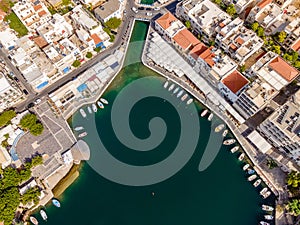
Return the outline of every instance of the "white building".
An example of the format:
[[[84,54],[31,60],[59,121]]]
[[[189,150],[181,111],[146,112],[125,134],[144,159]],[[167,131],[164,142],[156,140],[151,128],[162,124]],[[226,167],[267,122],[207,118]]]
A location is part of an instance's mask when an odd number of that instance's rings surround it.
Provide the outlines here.
[[[106,2],[99,7],[94,10],[94,13],[96,18],[104,23],[108,21],[110,19],[115,17],[121,19],[122,17],[123,11],[125,7],[125,1],[123,0],[110,0]]]
[[[8,29],[3,30],[5,31],[0,31],[0,41],[3,46],[3,48],[7,50],[11,50],[11,49],[15,48],[16,44],[16,42],[18,39],[14,32],[12,31],[14,30]]]

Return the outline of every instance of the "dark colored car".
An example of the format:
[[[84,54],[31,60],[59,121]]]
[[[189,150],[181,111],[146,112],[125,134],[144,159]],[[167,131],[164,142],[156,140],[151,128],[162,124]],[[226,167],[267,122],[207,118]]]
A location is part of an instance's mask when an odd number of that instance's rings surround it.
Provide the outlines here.
[[[146,8],[142,7],[138,7],[139,10],[144,10]]]
[[[146,11],[151,11],[153,9],[149,8],[146,8]]]
[[[29,94],[27,90],[25,89],[23,89],[23,93],[26,95],[28,95]]]

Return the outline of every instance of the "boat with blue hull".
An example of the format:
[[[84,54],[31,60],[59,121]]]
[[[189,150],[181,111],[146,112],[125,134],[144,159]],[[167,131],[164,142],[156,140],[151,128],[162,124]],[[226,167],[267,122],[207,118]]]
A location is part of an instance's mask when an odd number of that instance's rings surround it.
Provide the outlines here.
[[[56,207],[60,208],[61,206],[60,202],[56,199],[52,199],[52,204]]]

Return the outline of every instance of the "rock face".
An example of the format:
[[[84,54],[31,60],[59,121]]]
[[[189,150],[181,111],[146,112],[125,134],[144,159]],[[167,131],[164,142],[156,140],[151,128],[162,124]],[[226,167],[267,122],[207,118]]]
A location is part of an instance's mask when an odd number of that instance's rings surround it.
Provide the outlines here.
[[[75,163],[77,162],[75,161],[88,160],[89,160],[90,156],[90,150],[88,145],[85,141],[81,140],[80,140],[71,148],[72,153]]]

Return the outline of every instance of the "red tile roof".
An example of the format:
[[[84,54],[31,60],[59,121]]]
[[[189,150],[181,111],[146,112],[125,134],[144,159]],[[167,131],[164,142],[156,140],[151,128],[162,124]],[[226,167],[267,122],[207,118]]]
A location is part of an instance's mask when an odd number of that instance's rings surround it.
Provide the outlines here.
[[[291,49],[295,51],[299,51],[300,49],[300,37],[291,47]]]
[[[186,29],[184,29],[180,31],[173,37],[173,40],[184,50],[185,50],[196,45],[200,43],[200,42],[191,32]]]
[[[221,82],[229,89],[234,93],[236,94],[238,92],[246,85],[250,82],[241,74],[236,70],[235,71],[223,78]]]
[[[4,21],[3,20],[6,15],[6,13],[0,9],[0,21]]]
[[[97,44],[101,42],[102,42],[102,41],[98,35],[96,34],[92,34],[91,37],[94,41],[95,44]]]
[[[199,44],[192,48],[190,52],[189,51],[189,55],[191,55],[196,61],[198,57],[200,57],[201,54],[209,48],[202,43],[199,43]]]
[[[261,9],[262,9],[269,4],[272,3],[272,0],[263,0],[256,5]]]
[[[156,24],[157,22],[162,28],[166,30],[167,28],[171,26],[171,23],[178,20],[177,18],[173,16],[170,12],[169,12],[165,14],[156,20]]]
[[[41,48],[45,47],[48,43],[47,42],[42,36],[39,36],[33,39],[33,41]]]
[[[241,37],[237,37],[239,38],[235,38],[237,39],[235,40],[238,44],[242,45],[244,42],[244,41]]]
[[[218,24],[220,25],[219,26],[222,28],[226,25],[222,22]]]
[[[295,68],[291,66],[280,57],[278,55],[276,58],[269,63],[269,67],[271,68],[284,78],[284,79],[288,81],[292,81],[298,74],[299,76],[299,71],[295,69]]]
[[[46,11],[42,10],[43,11],[38,12],[38,14],[41,18],[42,16],[47,14]]]
[[[232,43],[232,44],[229,45],[230,48],[235,51],[238,49],[237,46]]]
[[[34,10],[37,11],[43,7],[39,4],[38,5],[34,6]]]
[[[214,47],[210,47],[201,54],[200,55],[199,57],[203,59],[209,66],[213,67],[215,63],[213,59],[216,55],[211,51],[213,48]]]

